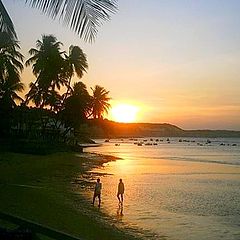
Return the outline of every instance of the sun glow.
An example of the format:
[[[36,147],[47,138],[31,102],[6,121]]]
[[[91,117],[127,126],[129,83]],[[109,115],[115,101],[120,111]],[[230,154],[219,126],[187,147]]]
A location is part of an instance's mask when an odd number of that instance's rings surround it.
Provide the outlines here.
[[[111,110],[111,116],[112,120],[118,122],[122,122],[126,123],[135,122],[137,117],[138,107],[132,105],[126,104],[118,104],[120,105],[113,106]]]

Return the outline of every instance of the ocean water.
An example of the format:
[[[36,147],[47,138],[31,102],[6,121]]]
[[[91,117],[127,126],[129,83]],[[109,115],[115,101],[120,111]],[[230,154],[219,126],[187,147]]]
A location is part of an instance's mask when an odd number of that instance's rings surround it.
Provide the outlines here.
[[[101,140],[95,140],[103,145],[99,147],[87,148],[86,152],[91,152],[117,156],[119,160],[105,164],[102,168],[92,169],[101,176],[101,180],[103,184],[101,209],[117,221],[126,226],[141,229],[142,235],[138,238],[149,239],[198,240],[206,239],[217,240],[221,239],[228,240],[240,240],[240,139],[220,138],[209,139],[203,138],[181,138],[172,138],[168,139],[164,138],[147,138],[143,139],[115,139],[108,142]],[[116,194],[119,178],[123,179],[125,186],[124,202],[122,206],[118,204]],[[142,146],[138,146],[137,143],[143,142]]]

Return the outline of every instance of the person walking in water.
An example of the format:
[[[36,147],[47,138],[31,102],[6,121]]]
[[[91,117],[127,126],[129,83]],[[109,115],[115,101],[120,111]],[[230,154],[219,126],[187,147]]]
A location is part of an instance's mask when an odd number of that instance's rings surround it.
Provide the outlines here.
[[[119,203],[123,203],[123,199],[124,189],[124,182],[123,184],[122,179],[119,180],[118,188],[117,197],[119,201]]]
[[[94,205],[96,197],[98,197],[99,202],[98,207],[100,207],[101,201],[101,195],[102,183],[101,183],[99,178],[98,178],[96,183],[95,186],[93,198],[93,200],[92,204]]]

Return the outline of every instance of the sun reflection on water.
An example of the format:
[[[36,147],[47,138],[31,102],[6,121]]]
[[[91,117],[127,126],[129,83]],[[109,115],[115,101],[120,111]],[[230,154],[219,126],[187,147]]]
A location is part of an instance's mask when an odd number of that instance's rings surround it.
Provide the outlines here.
[[[239,185],[239,179],[240,169],[238,165],[224,164],[219,164],[215,161],[221,162],[227,161],[232,162],[239,162],[240,150],[236,148],[228,150],[216,148],[191,146],[183,147],[178,144],[174,145],[163,145],[156,148],[152,147],[138,147],[134,145],[126,144],[122,144],[118,147],[108,144],[102,148],[95,149],[101,153],[111,154],[122,159],[105,164],[103,168],[93,170],[94,172],[103,173],[107,173],[107,175],[101,175],[101,180],[103,184],[103,192],[102,196],[103,204],[103,208],[112,218],[129,226],[137,226],[150,231],[154,234],[149,237],[149,232],[145,233],[148,239],[158,239],[162,234],[174,239],[178,238],[182,240],[187,236],[191,239],[203,239],[204,236],[208,236],[208,239],[217,239],[222,234],[232,239],[231,230],[237,231],[237,227],[233,224],[224,226],[220,223],[230,219],[232,223],[237,222],[238,217],[235,213],[240,210],[239,199],[240,198]],[[125,195],[122,212],[118,204],[117,193],[117,186],[120,178],[122,178],[125,185]],[[197,230],[204,229],[204,235]],[[191,222],[195,223],[194,227]]]

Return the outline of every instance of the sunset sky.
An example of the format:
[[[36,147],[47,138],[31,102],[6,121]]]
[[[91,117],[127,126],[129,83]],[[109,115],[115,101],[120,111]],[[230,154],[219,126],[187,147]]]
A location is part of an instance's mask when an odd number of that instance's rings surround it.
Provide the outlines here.
[[[71,44],[80,46],[87,55],[89,64],[89,70],[82,80],[90,88],[98,84],[110,91],[113,106],[119,104],[130,104],[137,108],[137,122],[171,123],[185,129],[225,129],[240,130],[240,0],[118,0],[119,12],[113,16],[111,21],[105,23],[100,29],[96,40],[94,44],[85,43],[75,34],[67,28],[43,15],[37,10],[31,9],[24,5],[24,1],[3,0],[14,22],[22,48],[22,53],[28,58],[28,50],[35,45],[36,40],[41,38],[41,34],[53,34],[63,43],[66,51]],[[23,81],[26,85],[34,80],[29,67],[22,76]]]

